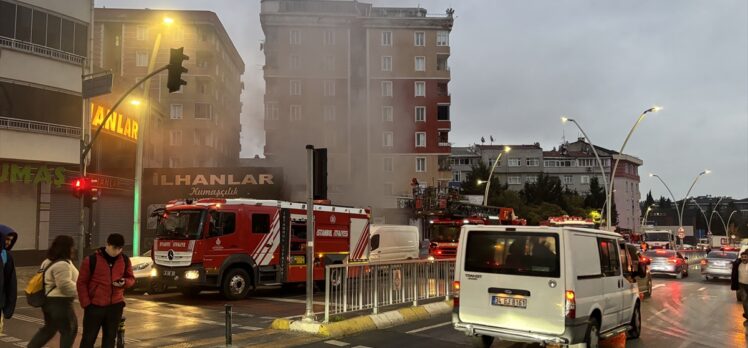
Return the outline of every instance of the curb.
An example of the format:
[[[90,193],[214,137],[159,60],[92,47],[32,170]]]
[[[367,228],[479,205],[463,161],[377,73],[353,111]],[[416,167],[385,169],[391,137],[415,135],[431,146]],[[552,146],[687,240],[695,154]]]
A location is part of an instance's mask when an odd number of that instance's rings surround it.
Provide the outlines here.
[[[452,300],[445,301],[432,303],[420,306],[404,308],[383,313],[360,316],[337,322],[328,323],[306,322],[298,320],[293,321],[286,319],[276,319],[271,325],[270,329],[282,330],[286,330],[311,334],[325,338],[333,338],[346,336],[364,332],[382,329],[431,318],[441,314],[451,313],[453,304]]]

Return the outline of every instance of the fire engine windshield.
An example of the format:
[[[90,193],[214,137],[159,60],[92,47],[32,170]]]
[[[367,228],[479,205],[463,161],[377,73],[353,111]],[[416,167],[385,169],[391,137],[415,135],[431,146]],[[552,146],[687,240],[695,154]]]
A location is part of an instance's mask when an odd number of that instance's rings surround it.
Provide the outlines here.
[[[461,226],[445,225],[434,224],[429,227],[431,228],[429,240],[432,242],[457,243],[459,239]]]
[[[200,210],[179,210],[177,211],[169,211],[164,214],[160,220],[157,229],[157,237],[175,239],[199,239],[202,231],[202,223],[204,216],[204,211]]]
[[[670,241],[670,235],[667,233],[653,233],[650,232],[646,233],[646,240],[649,241]]]

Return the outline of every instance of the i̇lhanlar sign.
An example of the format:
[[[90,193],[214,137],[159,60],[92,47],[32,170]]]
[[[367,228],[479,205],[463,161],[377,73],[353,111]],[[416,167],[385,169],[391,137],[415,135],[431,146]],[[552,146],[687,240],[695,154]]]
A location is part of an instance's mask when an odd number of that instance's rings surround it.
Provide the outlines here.
[[[104,119],[110,109],[98,104],[91,103],[91,112],[92,118],[91,122],[92,130],[96,129],[103,123],[104,123],[103,132],[134,142],[136,142],[138,137],[139,127],[138,121],[118,112],[113,112],[111,116],[104,122]]]

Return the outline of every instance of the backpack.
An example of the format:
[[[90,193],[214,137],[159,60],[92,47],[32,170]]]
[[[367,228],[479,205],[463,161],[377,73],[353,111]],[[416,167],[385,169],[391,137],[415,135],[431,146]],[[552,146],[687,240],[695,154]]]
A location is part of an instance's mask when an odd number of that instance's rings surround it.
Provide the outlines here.
[[[97,260],[96,253],[89,255],[89,277],[92,276],[96,267]],[[129,258],[126,254],[122,253],[121,255],[123,256],[125,263],[125,273],[127,269],[131,267],[130,259]]]
[[[46,301],[47,295],[57,286],[53,286],[49,291],[45,291],[45,276],[46,270],[56,263],[64,260],[57,260],[50,263],[47,267],[41,268],[36,273],[29,281],[25,290],[27,301],[28,304],[33,307],[42,307]]]

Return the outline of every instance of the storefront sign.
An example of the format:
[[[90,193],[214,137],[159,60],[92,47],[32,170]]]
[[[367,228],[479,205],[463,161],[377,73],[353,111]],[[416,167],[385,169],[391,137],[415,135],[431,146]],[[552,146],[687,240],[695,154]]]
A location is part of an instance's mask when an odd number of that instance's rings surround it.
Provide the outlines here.
[[[113,112],[109,118],[104,122],[105,117],[109,111],[109,109],[103,106],[91,103],[91,112],[92,118],[91,122],[92,130],[97,129],[103,122],[104,126],[102,131],[128,140],[136,143],[138,136],[139,126],[138,121],[117,112]]]
[[[280,168],[270,167],[261,167],[247,168],[242,167],[238,168],[192,168],[146,169],[144,173],[144,197],[147,195],[153,197],[155,201],[161,200],[163,202],[173,199],[194,198],[246,198],[269,199],[280,199],[282,175]]]
[[[65,168],[61,167],[49,167],[43,164],[39,165],[3,163],[0,166],[0,184],[7,182],[11,184],[37,184],[41,183],[48,184],[52,184],[59,187],[65,183]]]

